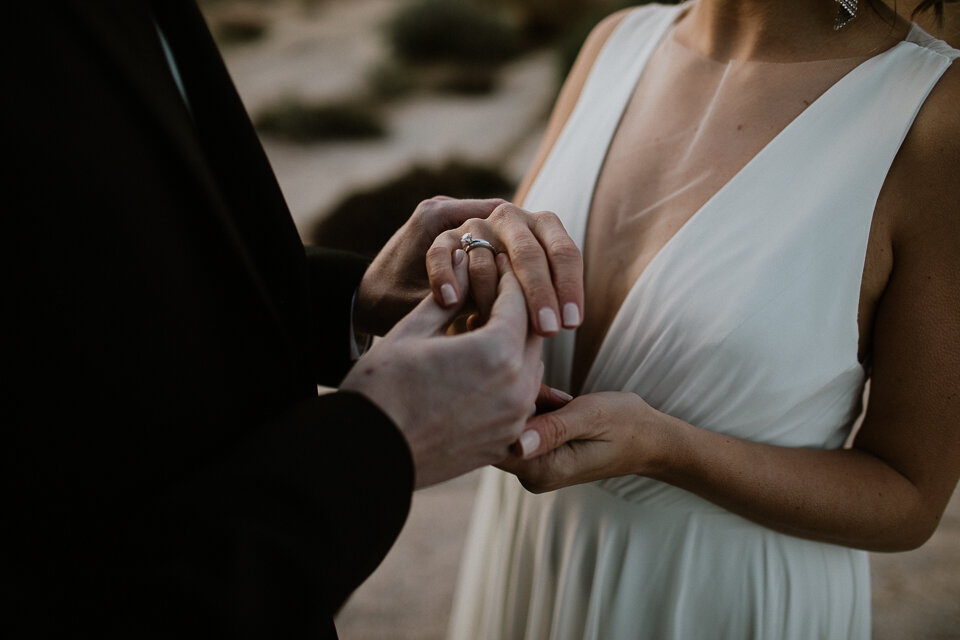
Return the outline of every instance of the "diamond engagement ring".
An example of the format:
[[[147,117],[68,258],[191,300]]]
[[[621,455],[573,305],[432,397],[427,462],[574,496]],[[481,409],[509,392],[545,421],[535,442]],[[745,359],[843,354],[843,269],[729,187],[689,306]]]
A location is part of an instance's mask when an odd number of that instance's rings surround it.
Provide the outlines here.
[[[468,232],[461,236],[460,240],[461,246],[466,253],[468,253],[473,249],[479,247],[489,249],[495,256],[497,253],[495,247],[489,242],[485,240],[477,238],[478,239],[473,238],[472,233]]]

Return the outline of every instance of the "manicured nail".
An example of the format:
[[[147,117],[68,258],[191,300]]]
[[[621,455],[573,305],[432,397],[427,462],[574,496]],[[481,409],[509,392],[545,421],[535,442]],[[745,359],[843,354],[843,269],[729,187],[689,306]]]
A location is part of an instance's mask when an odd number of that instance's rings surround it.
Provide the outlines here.
[[[580,322],[580,314],[578,306],[574,303],[566,303],[563,308],[563,323],[565,327],[571,328],[579,326]]]
[[[556,397],[564,402],[568,402],[572,400],[573,396],[561,390],[553,388],[550,388],[551,393]]]
[[[527,457],[535,452],[539,448],[541,440],[539,433],[536,430],[532,429],[523,433],[520,438],[519,441],[520,446],[523,457]]]
[[[541,330],[544,332],[551,333],[559,330],[556,315],[552,309],[545,307],[539,310],[538,314]]]
[[[441,293],[444,303],[449,306],[457,303],[458,299],[455,291],[451,284],[446,283],[441,286]]]
[[[454,252],[453,261],[454,265],[457,266],[461,264],[465,258],[466,254],[462,249],[458,249]]]

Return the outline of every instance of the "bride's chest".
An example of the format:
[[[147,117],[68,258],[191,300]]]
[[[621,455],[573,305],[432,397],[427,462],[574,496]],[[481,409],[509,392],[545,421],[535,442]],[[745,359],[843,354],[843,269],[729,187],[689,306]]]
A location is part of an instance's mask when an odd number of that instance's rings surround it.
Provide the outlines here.
[[[751,193],[758,167],[743,171],[769,145],[785,146],[780,134],[845,71],[840,65],[812,74],[803,82],[778,77],[765,67],[709,72],[672,69],[659,73],[654,58],[652,70],[643,74],[613,136],[596,180],[583,240],[587,294],[587,317],[580,336],[582,356],[596,348],[636,282],[694,217],[697,225],[724,229],[738,226],[741,209],[755,206],[747,196],[736,206],[718,206],[713,202],[719,192]],[[768,250],[765,239],[750,228],[740,238],[730,233],[726,246],[705,245],[685,239],[670,255],[670,261],[710,264],[712,257],[704,252],[740,254],[754,250],[760,254]],[[872,235],[867,260],[868,273],[883,272],[882,239]],[[789,174],[803,158],[779,154],[790,161],[760,168],[779,177]],[[865,277],[861,305],[869,312],[877,297],[874,293],[880,278]],[[772,230],[771,243],[782,242],[778,230]],[[676,83],[676,77],[695,78],[697,82]],[[861,322],[861,343],[870,329]],[[763,223],[764,211],[751,213]],[[760,264],[748,257],[742,265]],[[769,210],[771,218],[781,215],[779,211]],[[755,274],[740,274],[751,282]],[[735,264],[729,277],[737,277]]]

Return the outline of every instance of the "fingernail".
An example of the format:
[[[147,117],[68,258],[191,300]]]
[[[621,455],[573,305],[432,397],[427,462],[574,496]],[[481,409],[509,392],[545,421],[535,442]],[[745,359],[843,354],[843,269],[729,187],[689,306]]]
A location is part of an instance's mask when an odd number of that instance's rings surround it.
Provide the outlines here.
[[[441,286],[441,293],[443,300],[446,305],[452,305],[456,303],[458,299],[455,291],[451,284],[446,283]]]
[[[580,322],[580,314],[578,306],[574,303],[566,303],[563,308],[563,322],[564,326],[570,328],[579,326]]]
[[[465,258],[466,254],[462,249],[458,249],[454,252],[453,261],[454,265],[457,266],[461,264]]]
[[[541,331],[549,333],[559,331],[556,315],[552,309],[545,307],[539,310],[538,314]]]
[[[520,446],[523,457],[527,457],[533,453],[539,448],[541,440],[539,433],[536,430],[532,429],[523,433],[520,438],[519,441]]]
[[[561,390],[553,388],[550,388],[551,393],[556,397],[564,401],[564,402],[568,402],[572,400],[573,396]]]

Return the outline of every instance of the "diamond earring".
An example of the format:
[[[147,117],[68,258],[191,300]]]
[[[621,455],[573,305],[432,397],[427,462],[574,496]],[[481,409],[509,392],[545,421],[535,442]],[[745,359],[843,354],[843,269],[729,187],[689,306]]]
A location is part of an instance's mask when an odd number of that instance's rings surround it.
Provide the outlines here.
[[[839,6],[834,26],[835,31],[842,29],[847,24],[856,17],[858,6],[858,0],[834,0]]]

